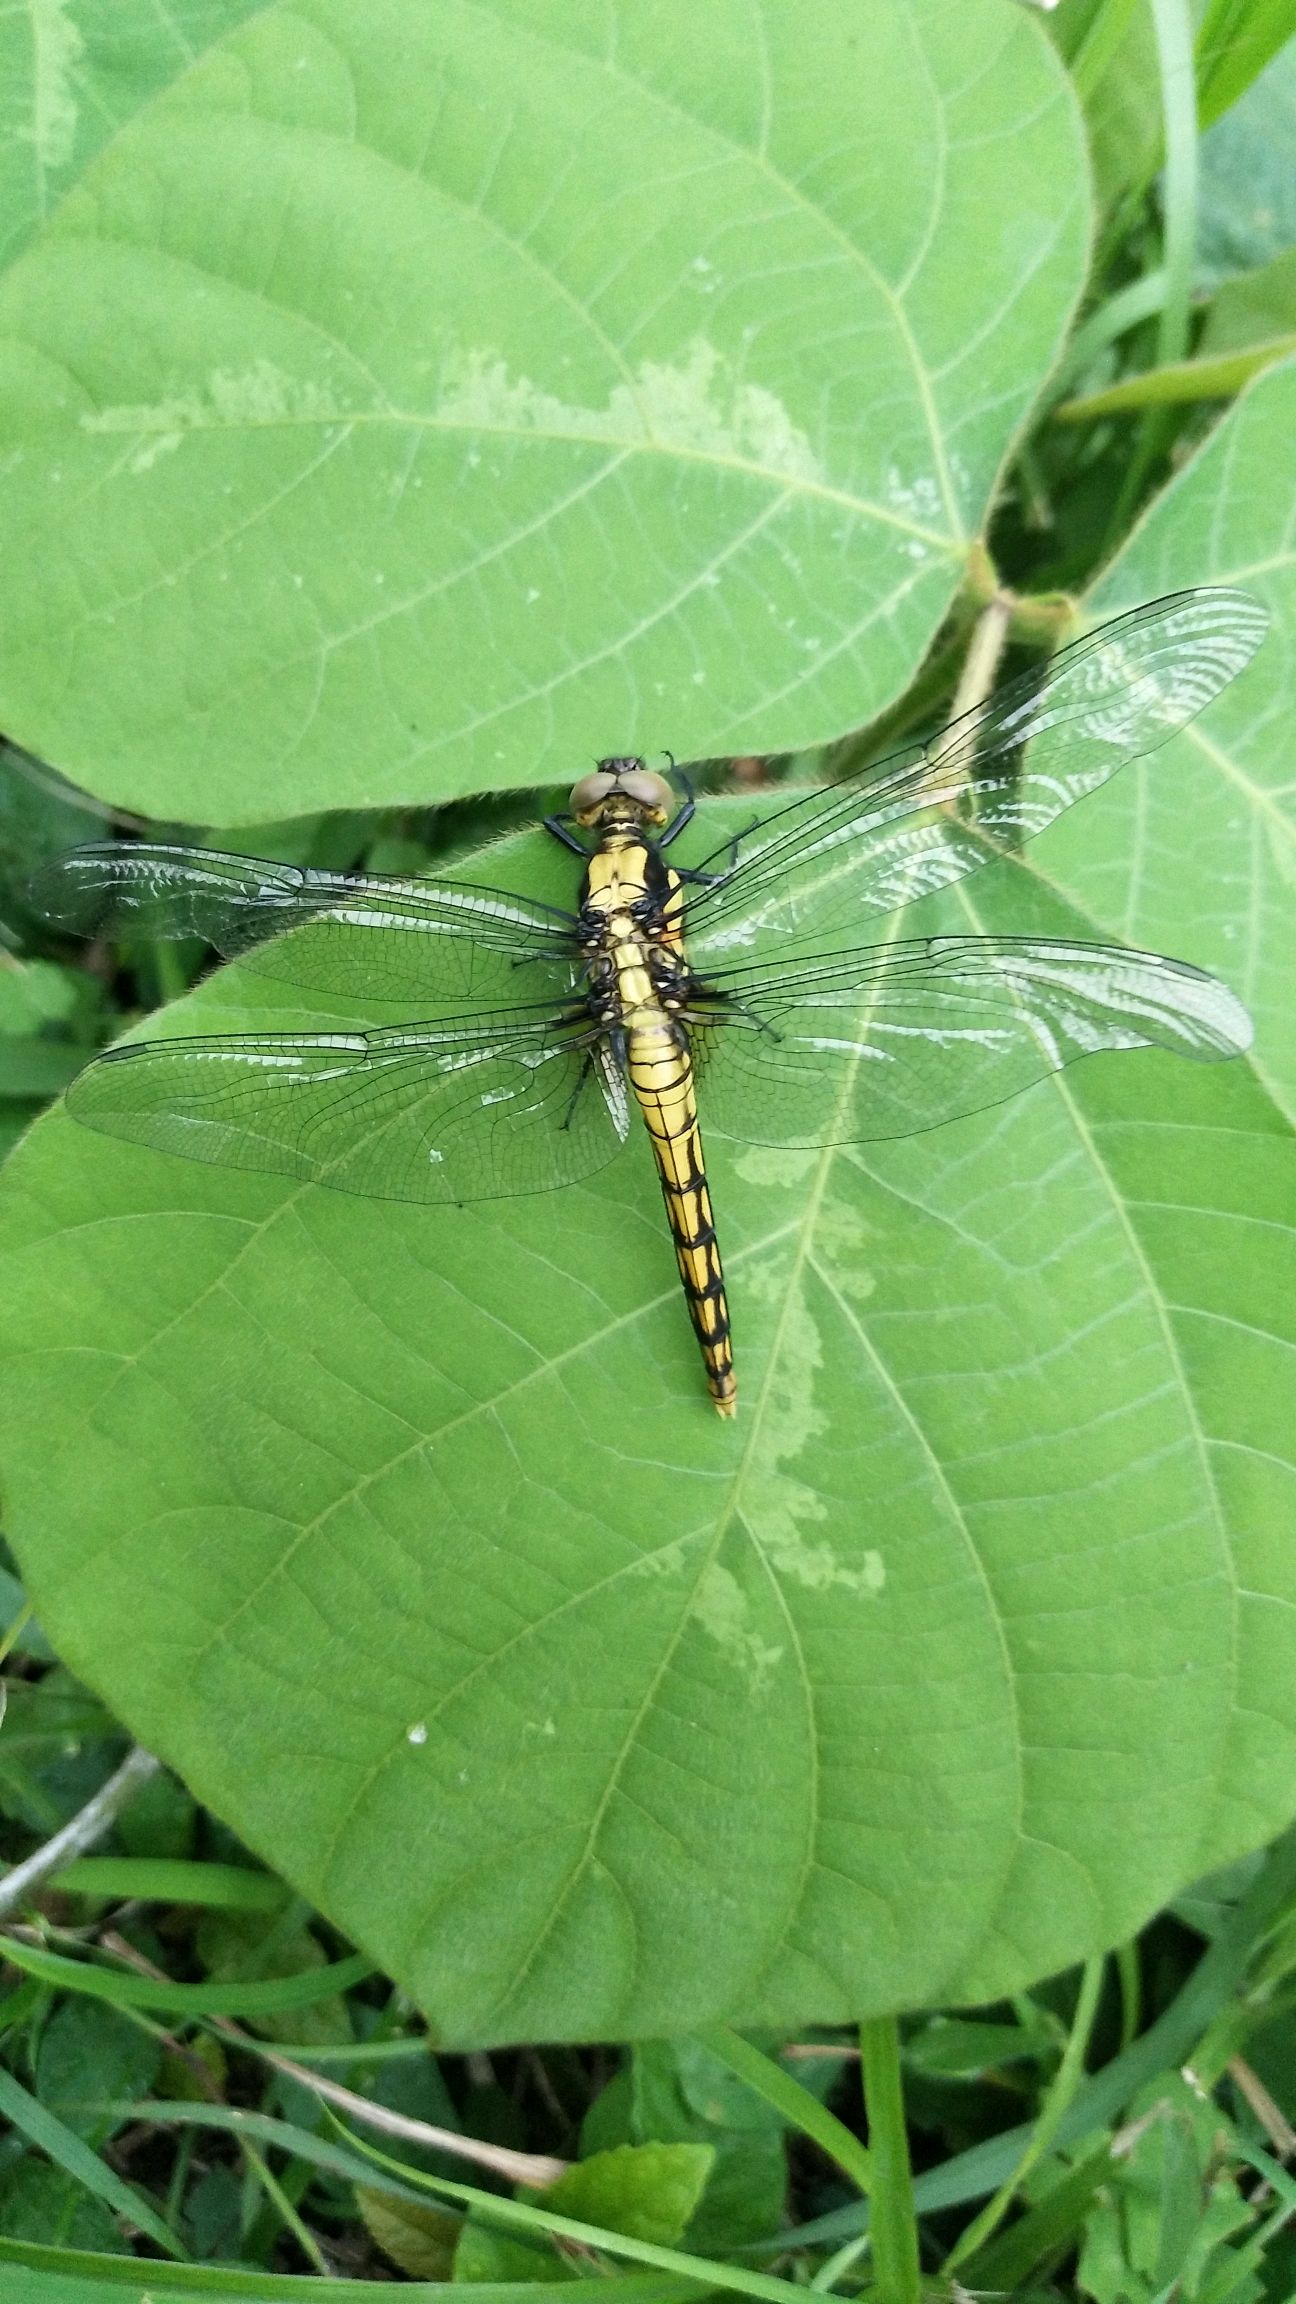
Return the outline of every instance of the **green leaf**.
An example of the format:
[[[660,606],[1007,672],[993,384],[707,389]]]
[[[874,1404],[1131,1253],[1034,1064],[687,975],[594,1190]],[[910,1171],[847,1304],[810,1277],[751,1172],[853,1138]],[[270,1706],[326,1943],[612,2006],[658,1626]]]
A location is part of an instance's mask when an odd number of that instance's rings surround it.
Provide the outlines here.
[[[72,789],[0,737],[0,930],[28,930],[40,925],[27,909],[25,894],[30,875],[41,862],[78,843],[93,839],[103,833],[102,811],[88,807]],[[0,45],[19,19],[0,16]],[[81,989],[83,998],[95,988],[84,978]]]
[[[57,2007],[40,2034],[36,2071],[36,2091],[43,2105],[58,2115],[68,2128],[97,2148],[129,2114],[124,2108],[116,2114],[104,2112],[105,2102],[122,2098],[126,2105],[150,2092],[159,2066],[160,2050],[155,2040],[108,2005],[70,1998]]]
[[[214,1979],[223,1982],[277,1978],[307,1980],[327,1968],[327,1954],[300,1917],[300,1907],[284,1911],[291,1901],[286,1890],[281,1892],[279,1911],[229,1905],[208,1909],[199,1930],[197,1950],[203,1965]],[[315,2045],[350,2042],[354,2035],[346,2002],[340,1992],[313,1998],[309,2005],[270,2010],[258,2028],[270,2038],[284,2040],[298,2038]]]
[[[186,2254],[145,2196],[125,2181],[77,2134],[18,2083],[8,2071],[0,2067],[0,2114],[92,2199],[148,2236],[171,2259]],[[62,2236],[76,2239],[75,2230],[68,2226]]]
[[[44,1100],[59,1094],[83,1066],[88,1052],[65,1043],[33,1039],[15,1039],[0,1035],[0,1098]]]
[[[1223,283],[1212,299],[1198,347],[1204,356],[1246,349],[1296,331],[1296,246],[1265,265]]]
[[[1177,2075],[1169,2072],[1138,2102],[1132,2136],[1113,2164],[1112,2180],[1087,2221],[1078,2274],[1080,2288],[1098,2304],[1125,2304],[1128,2297],[1153,2299],[1177,2288],[1186,2296],[1196,2296],[1203,2267],[1218,2244],[1250,2223],[1250,2210],[1234,2179],[1218,2170],[1222,2142],[1227,2149],[1228,2129],[1218,2107]]]
[[[1030,2274],[1078,2248],[1097,2194],[1113,2173],[1109,2143],[1106,2139],[1071,2166],[1061,2162],[1048,2163],[1036,2176],[1028,2211],[1004,2233],[996,2236],[961,2268],[966,2293],[1004,2293],[1015,2297]]]
[[[1296,353],[1296,331],[1282,336],[1217,355],[1167,363],[1135,374],[1115,384],[1061,403],[1054,412],[1056,421],[1088,423],[1111,414],[1234,396],[1258,374]]]
[[[154,814],[229,821],[563,779],[593,753],[669,744],[679,755],[798,746],[865,721],[907,684],[954,592],[1009,446],[1053,358],[1081,284],[1087,223],[1082,153],[1066,79],[1037,24],[994,0],[877,0],[865,32],[847,0],[596,10],[577,0],[463,0],[430,10],[419,0],[279,0],[200,49],[89,161],[0,286],[0,517],[29,543],[0,569],[0,722],[94,791]]]
[[[1279,371],[1255,388],[1142,528],[1104,606],[1220,576],[1264,592],[1277,622],[1259,658],[1198,725],[1050,830],[1023,861],[963,883],[963,923],[1129,935],[1219,970],[1255,1007],[1256,1058],[1207,1070],[1143,1054],[1100,1059],[992,1114],[865,1153],[783,1156],[712,1144],[713,1193],[731,1272],[743,1405],[726,1431],[704,1401],[642,1142],[589,1187],[459,1210],[382,1205],[170,1161],[45,1120],[12,1166],[2,1238],[3,1457],[10,1524],[40,1621],[144,1742],[412,1992],[438,2040],[637,2035],[734,2019],[776,2030],[880,2007],[989,1998],[1126,1935],[1167,1895],[1276,1830],[1296,1802],[1290,1384],[1290,1143],[1296,1059],[1286,817],[1294,621],[1286,498],[1272,480],[1296,431],[1296,378]],[[171,1011],[164,1030],[271,1015],[280,992],[231,972]],[[521,843],[490,851],[491,876],[552,890],[566,865]]]
[[[115,1818],[114,1836],[126,1858],[178,1864],[188,1880],[189,1896],[179,1885],[173,1890],[151,1890],[157,1900],[205,1903],[204,1895],[195,1895],[193,1873],[232,1873],[238,1868],[224,1865],[191,1866],[186,1862],[194,1843],[197,1813],[191,1795],[167,1772],[159,1770],[141,1784]],[[259,1874],[240,1876],[257,1881],[262,1895],[277,1885]],[[150,1892],[142,1886],[122,1892],[147,1896]],[[108,1858],[86,1858],[84,1863],[109,1862]]]
[[[1163,137],[1163,115],[1151,11],[1142,0],[1101,0],[1078,13],[1076,27],[1067,27],[1067,8],[1050,21],[1049,29],[1060,43],[1072,48],[1071,68],[1084,109],[1100,210],[1110,211],[1130,188],[1140,186],[1152,175],[1158,163]],[[1083,25],[1083,38],[1074,39],[1078,27]]]
[[[449,2280],[457,2243],[463,2230],[463,2219],[430,2202],[398,2200],[372,2186],[357,2186],[356,2197],[365,2228],[387,2257],[402,2271],[414,2278],[445,2281]]]
[[[1287,1832],[1265,1856],[1255,1880],[1209,1950],[1150,2028],[1082,2083],[1059,2124],[1055,2141],[1059,2148],[1081,2146],[1110,2127],[1141,2092],[1200,2052],[1205,2042],[1231,2029],[1236,2020],[1238,1987],[1290,1915],[1296,1883],[1296,1833]],[[1036,2138],[1035,2124],[1029,2121],[969,2147],[916,2179],[915,2202],[923,2215],[983,2198],[1011,2177]],[[867,2213],[863,2203],[854,2203],[798,2227],[790,2237],[800,2244],[836,2244],[861,2231]]]
[[[689,2227],[715,2163],[715,2150],[708,2144],[686,2142],[624,2144],[595,2153],[572,2166],[555,2184],[533,2197],[547,2209],[644,2241],[665,2247],[681,2241]],[[580,2278],[580,2264],[558,2252],[527,2244],[525,2240],[470,2218],[463,2226],[454,2255],[454,2279],[463,2282],[526,2278],[551,2283]],[[414,2272],[420,2265],[397,2254],[396,2260]]]
[[[30,1108],[21,1105],[0,1105],[0,1164],[2,1164],[14,1147],[20,1140],[33,1115]]]
[[[1289,40],[1234,108],[1211,128],[1202,140],[1199,260],[1202,278],[1212,282],[1267,262],[1296,239],[1296,172],[1292,167],[1293,139],[1296,134],[1296,40]]]
[[[451,2179],[409,2171],[366,2138],[343,2130],[349,2142],[378,2166],[413,2175],[415,2183],[432,2195],[456,2201],[505,2232],[569,2242],[581,2249],[636,2262],[716,2288],[764,2299],[766,2304],[793,2304],[798,2294],[796,2283],[738,2265],[716,2262],[563,2215],[537,2205],[530,2198],[508,2199]]]
[[[503,2282],[560,2284],[580,2277],[577,2265],[551,2247],[535,2245],[470,2218],[464,2219],[454,2254],[453,2279],[456,2284],[483,2286]]]
[[[783,2221],[789,2177],[781,2116],[752,2092],[701,2041],[688,2039],[643,2042],[633,2053],[626,2113],[635,2142],[692,2140],[706,2145],[714,2156],[709,2178],[688,2230],[688,2244],[704,2253],[725,2254],[771,2237]]]
[[[61,1092],[85,1061],[92,1046],[90,1021],[96,1004],[97,988],[86,974],[46,962],[17,963],[0,950],[0,1099],[47,1099]]]
[[[58,1667],[36,1683],[19,1680],[10,1684],[3,1735],[0,1739],[0,1809],[43,1837],[68,1821],[99,1786],[121,1755],[120,1731],[93,1696]]]
[[[1202,128],[1208,127],[1238,100],[1270,60],[1296,32],[1296,7],[1291,0],[1212,0],[1198,28],[1196,47],[1199,115]]]
[[[69,2247],[131,2256],[131,2245],[109,2208],[59,2167],[30,2153],[0,2174],[0,2216],[6,2237],[19,2240],[28,2238],[46,2243],[61,2242]]]
[[[938,2017],[927,2028],[905,2041],[904,2054],[906,2068],[931,2076],[977,2078],[1006,2064],[1026,2060],[1054,2061],[1059,2045],[1056,2032],[1037,2021],[1034,2026],[971,2022],[965,2019]]]
[[[714,2164],[714,2149],[706,2144],[685,2142],[625,2144],[578,2162],[541,2196],[546,2206],[618,2232],[666,2246],[681,2241],[691,2222]]]

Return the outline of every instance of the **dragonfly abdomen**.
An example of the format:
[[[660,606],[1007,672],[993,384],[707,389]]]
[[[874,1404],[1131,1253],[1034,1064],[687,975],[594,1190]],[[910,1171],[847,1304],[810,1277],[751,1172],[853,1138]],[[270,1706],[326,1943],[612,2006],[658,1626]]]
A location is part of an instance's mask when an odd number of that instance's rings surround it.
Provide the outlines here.
[[[701,1350],[711,1396],[719,1414],[730,1417],[735,1411],[736,1393],[727,1299],[707,1180],[694,1093],[691,1056],[681,1027],[663,1013],[659,1019],[630,1024],[626,1036],[627,1073],[650,1136],[691,1322]]]

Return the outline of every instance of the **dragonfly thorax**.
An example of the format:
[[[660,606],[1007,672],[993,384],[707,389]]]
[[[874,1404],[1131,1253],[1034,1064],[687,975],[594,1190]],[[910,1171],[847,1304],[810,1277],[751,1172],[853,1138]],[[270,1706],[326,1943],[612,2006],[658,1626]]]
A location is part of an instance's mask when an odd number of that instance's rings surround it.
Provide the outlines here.
[[[675,797],[665,779],[647,770],[641,757],[619,756],[602,759],[594,773],[581,779],[573,788],[568,805],[574,818],[583,826],[599,829],[617,822],[624,825],[665,825],[672,812]]]

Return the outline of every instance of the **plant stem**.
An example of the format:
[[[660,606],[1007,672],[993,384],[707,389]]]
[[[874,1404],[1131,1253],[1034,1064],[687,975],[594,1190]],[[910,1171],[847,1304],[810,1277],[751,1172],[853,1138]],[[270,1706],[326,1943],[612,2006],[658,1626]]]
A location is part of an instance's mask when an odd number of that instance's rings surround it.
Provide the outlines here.
[[[30,1856],[10,1869],[0,1881],[0,1919],[7,1919],[35,1897],[47,1879],[107,1833],[116,1816],[143,1783],[159,1770],[159,1760],[136,1745],[114,1773],[75,1816]]]
[[[1007,2212],[1023,2180],[1053,2143],[1061,2122],[1083,2078],[1084,2060],[1099,2002],[1106,1963],[1100,1955],[1085,1962],[1072,2025],[1059,2068],[1043,2102],[1028,2143],[1018,2163],[974,2221],[963,2232],[942,2268],[948,2277],[988,2240]]]
[[[879,2304],[920,2304],[921,2286],[917,2229],[900,2072],[898,2028],[894,2016],[864,2021],[859,2030],[872,2179],[870,2227]]]

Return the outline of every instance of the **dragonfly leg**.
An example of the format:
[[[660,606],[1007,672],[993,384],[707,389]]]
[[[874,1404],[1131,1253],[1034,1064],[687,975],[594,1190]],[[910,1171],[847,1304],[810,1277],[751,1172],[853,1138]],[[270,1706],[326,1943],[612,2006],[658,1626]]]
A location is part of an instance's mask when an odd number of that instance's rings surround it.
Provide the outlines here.
[[[741,842],[761,827],[765,819],[756,814],[744,829],[734,834],[729,844],[729,871],[733,872],[738,862]]]
[[[733,835],[728,845],[728,863],[722,872],[706,872],[677,865],[672,868],[681,881],[699,885],[714,886],[727,878],[737,867],[741,842],[760,827],[764,819],[757,816],[744,828]],[[658,843],[659,847],[664,846],[684,820],[682,816],[676,818],[666,834]]]
[[[586,845],[566,827],[571,820],[555,814],[546,817],[542,820],[545,829],[563,845],[587,862],[591,852]]]
[[[721,1006],[721,1017],[707,1013],[705,1008],[691,1007],[686,1011],[685,1022],[706,1027],[720,1021],[738,1017],[763,1035],[777,1042],[784,1037],[769,1021],[748,1008],[732,994],[726,994],[709,996]],[[705,987],[696,987],[694,997],[708,998]]]
[[[592,1052],[587,1050],[583,1057],[580,1071],[559,1126],[564,1131],[571,1127],[579,1103],[594,1069],[594,1058]]]
[[[676,769],[675,773],[683,794],[681,804],[670,824],[657,840],[657,847],[663,850],[671,844],[692,820],[696,812],[696,802],[693,787],[685,773]]]

